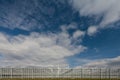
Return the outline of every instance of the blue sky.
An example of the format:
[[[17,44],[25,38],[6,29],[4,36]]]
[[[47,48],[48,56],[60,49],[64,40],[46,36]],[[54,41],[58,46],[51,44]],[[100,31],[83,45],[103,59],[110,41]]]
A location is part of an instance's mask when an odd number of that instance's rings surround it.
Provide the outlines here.
[[[50,0],[0,0],[0,60],[1,66],[15,66],[22,65],[26,66],[41,65],[64,65],[64,64],[71,67],[101,67],[110,66],[112,67],[120,64],[120,28],[120,23],[119,25],[120,17],[120,7],[119,5],[120,1],[118,0],[109,0],[109,2],[106,0]]]

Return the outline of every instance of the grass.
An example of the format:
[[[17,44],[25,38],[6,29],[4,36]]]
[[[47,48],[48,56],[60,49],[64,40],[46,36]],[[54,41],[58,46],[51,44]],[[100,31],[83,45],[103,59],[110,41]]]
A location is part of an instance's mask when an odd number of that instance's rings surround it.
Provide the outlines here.
[[[101,79],[93,78],[95,79],[85,78],[87,79],[83,78],[85,79],[77,78],[1,78],[0,80],[120,80],[120,79],[114,79],[116,78],[112,79]]]

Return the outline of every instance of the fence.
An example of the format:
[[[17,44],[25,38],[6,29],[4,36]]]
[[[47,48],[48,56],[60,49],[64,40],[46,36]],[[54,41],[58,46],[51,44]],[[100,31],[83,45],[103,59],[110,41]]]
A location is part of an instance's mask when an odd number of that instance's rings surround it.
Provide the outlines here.
[[[66,68],[68,69],[62,68],[36,68],[32,67],[34,68],[0,68],[0,78],[60,78],[58,77],[63,78],[102,78],[100,79],[105,78],[111,79],[112,78],[118,78],[116,79],[120,78],[120,69],[116,68],[118,69],[114,68],[102,68],[88,69],[82,68],[78,69],[74,69]]]

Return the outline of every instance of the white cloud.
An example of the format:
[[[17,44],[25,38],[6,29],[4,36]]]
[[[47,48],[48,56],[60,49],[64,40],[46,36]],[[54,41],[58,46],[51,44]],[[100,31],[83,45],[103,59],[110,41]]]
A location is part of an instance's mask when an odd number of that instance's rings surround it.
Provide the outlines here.
[[[70,0],[70,3],[76,11],[79,11],[81,17],[82,16],[89,16],[94,15],[99,16],[103,16],[103,18],[100,23],[101,24],[96,25],[100,28],[103,28],[108,27],[110,26],[106,26],[113,23],[119,20],[120,20],[120,7],[119,3],[120,5],[120,0],[108,0],[110,1],[106,0]]]
[[[89,28],[88,26],[87,34],[90,36],[94,35],[97,31],[98,27],[97,29],[97,26],[90,26]]]
[[[85,32],[78,30],[75,32],[74,31],[73,38],[75,38],[76,39],[84,36],[85,34]]]
[[[72,22],[73,23],[71,23],[68,25],[63,25],[60,27],[62,31],[66,31],[70,29],[77,29],[77,24]]]
[[[66,57],[71,56],[72,56],[85,50],[87,48],[81,45],[75,46],[77,45],[72,44],[72,40],[68,33],[65,31],[60,32],[62,33],[54,34],[50,33],[47,35],[48,34],[31,33],[31,35],[27,36],[23,35],[13,36],[6,35],[2,33],[0,33],[0,54],[2,55],[2,59],[0,61],[1,65],[20,65],[37,65],[60,64],[67,64]]]
[[[92,60],[86,64],[81,67],[94,68],[106,68],[110,67],[113,68],[114,67],[119,68],[120,66],[120,56],[113,58],[102,59],[98,60]]]

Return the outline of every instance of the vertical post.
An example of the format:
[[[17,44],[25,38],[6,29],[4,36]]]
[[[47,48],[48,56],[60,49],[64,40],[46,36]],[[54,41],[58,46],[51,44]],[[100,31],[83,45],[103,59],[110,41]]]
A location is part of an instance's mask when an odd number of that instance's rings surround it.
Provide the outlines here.
[[[31,68],[31,74],[33,80],[33,68]]]
[[[59,65],[58,64],[58,78],[60,73],[59,69],[60,69]]]
[[[101,67],[100,70],[100,80],[102,79],[101,71]]]
[[[110,73],[111,71],[109,67],[109,80],[111,79],[110,75],[112,75]]]
[[[20,74],[20,78],[22,78],[22,72],[21,68],[19,68]]]
[[[2,78],[4,78],[4,69],[2,67]]]
[[[120,79],[120,69],[118,69],[118,79]]]
[[[24,73],[23,75],[24,70],[23,72],[23,67],[21,68],[22,72],[22,78],[24,78]]]
[[[27,66],[27,72],[26,76],[27,74],[27,80],[29,77],[29,71]]]
[[[90,78],[92,78],[92,69],[90,69]]]
[[[34,74],[35,70],[34,72],[34,66],[32,69],[33,74],[32,75],[34,79]]]
[[[0,67],[0,69],[0,77],[1,79],[1,74],[2,72]]]
[[[0,67],[0,78],[2,78],[2,69]]]
[[[27,67],[27,72],[28,78],[29,80],[29,74],[30,76],[29,71],[29,67]]]
[[[11,79],[12,77],[12,66],[11,68]]]
[[[0,79],[1,77],[1,67],[0,69]]]
[[[30,68],[28,66],[28,78],[30,78]]]
[[[82,79],[82,75],[83,71],[82,73],[82,67],[81,70],[81,77]]]
[[[2,78],[4,78],[4,70],[2,66]]]
[[[3,78],[3,69],[1,67],[1,78]]]

